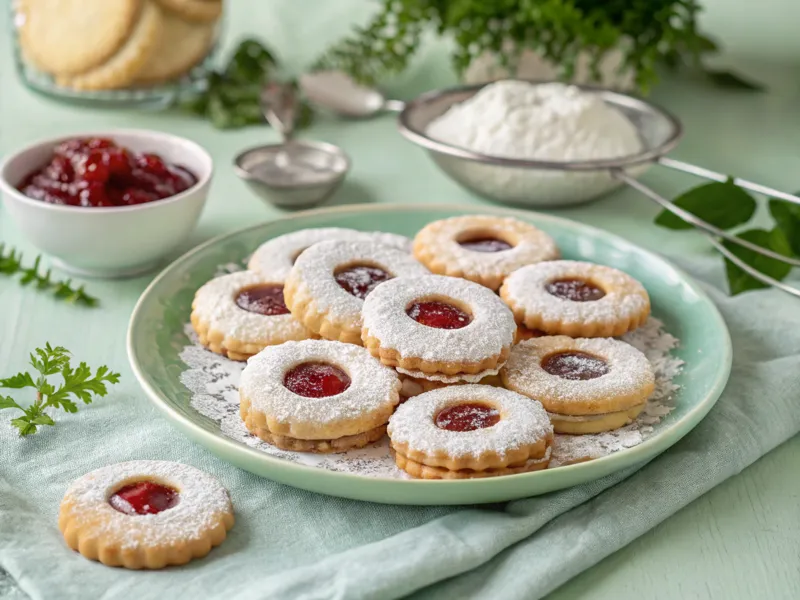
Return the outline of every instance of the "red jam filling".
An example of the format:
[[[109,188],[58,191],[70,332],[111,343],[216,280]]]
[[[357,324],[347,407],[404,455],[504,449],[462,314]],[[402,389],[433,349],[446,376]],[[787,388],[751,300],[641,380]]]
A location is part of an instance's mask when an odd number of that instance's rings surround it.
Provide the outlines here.
[[[482,238],[474,239],[462,242],[458,242],[460,246],[468,250],[476,252],[491,253],[505,251],[511,249],[512,245],[500,239],[487,237],[488,238]]]
[[[304,397],[317,398],[332,396],[342,393],[349,388],[351,381],[349,376],[336,366],[323,363],[303,363],[290,370],[284,377],[284,386],[294,393]]]
[[[197,177],[184,167],[166,163],[160,156],[150,153],[138,153],[117,145],[112,140],[100,138],[77,138],[63,142],[55,147],[52,159],[44,166],[26,176],[18,188],[26,196],[49,203],[88,207],[107,207],[143,204],[179,194],[197,183]]]
[[[283,286],[277,285],[263,285],[240,291],[235,300],[237,305],[246,311],[268,316],[286,315],[290,312],[286,306],[283,293]]]
[[[575,351],[568,351],[554,354],[546,357],[541,364],[542,368],[549,373],[570,380],[586,380],[600,377],[608,373],[609,369],[607,364],[604,360],[586,353]]]
[[[335,275],[335,279],[340,286],[353,296],[363,299],[379,284],[393,278],[392,276],[381,268],[364,265],[356,265],[340,272]]]
[[[179,493],[175,489],[156,483],[148,481],[142,481],[122,487],[109,498],[109,504],[118,511],[130,515],[156,514],[173,507],[178,503]]]
[[[441,329],[459,329],[468,325],[471,321],[471,317],[466,313],[456,307],[446,303],[437,301],[414,303],[406,311],[409,316],[416,321],[421,324],[429,327]]]
[[[491,427],[500,421],[500,414],[498,410],[488,405],[477,403],[465,403],[448,407],[439,412],[435,418],[435,423],[437,427],[451,431],[463,432],[472,431],[478,429]]]
[[[572,279],[563,279],[554,281],[548,283],[545,288],[548,293],[554,296],[564,299],[578,302],[595,301],[605,297],[605,291],[584,280]]]

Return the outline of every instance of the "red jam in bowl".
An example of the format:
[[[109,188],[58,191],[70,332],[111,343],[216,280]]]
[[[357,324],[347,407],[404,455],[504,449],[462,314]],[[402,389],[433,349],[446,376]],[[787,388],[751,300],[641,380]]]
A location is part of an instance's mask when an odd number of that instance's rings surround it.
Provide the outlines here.
[[[138,153],[117,145],[111,139],[97,138],[77,138],[65,141],[55,147],[52,159],[41,168],[29,174],[18,187],[19,191],[31,198],[53,204],[89,207],[110,207],[143,204],[179,194],[197,183],[197,177],[183,166],[166,163],[160,156],[150,153]]]

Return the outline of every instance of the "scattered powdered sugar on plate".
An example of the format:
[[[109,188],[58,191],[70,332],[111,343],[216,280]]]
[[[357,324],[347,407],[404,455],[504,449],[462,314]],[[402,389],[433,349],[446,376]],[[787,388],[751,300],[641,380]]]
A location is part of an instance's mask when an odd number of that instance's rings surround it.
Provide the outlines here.
[[[232,361],[211,352],[200,346],[190,324],[186,324],[185,332],[190,341],[179,355],[188,368],[181,375],[181,381],[192,393],[191,406],[200,413],[219,424],[221,433],[226,437],[280,459],[312,467],[373,477],[408,479],[408,475],[397,468],[390,454],[387,437],[366,448],[354,450],[341,454],[323,454],[301,453],[280,450],[251,435],[246,429],[239,414],[238,383],[245,363]],[[674,396],[678,386],[672,380],[681,370],[684,361],[670,354],[680,341],[664,330],[663,322],[651,317],[643,327],[621,338],[643,352],[651,363],[655,374],[655,390],[636,422],[612,432],[582,436],[556,435],[550,468],[592,458],[598,458],[639,444],[658,431],[658,423],[674,409]]]

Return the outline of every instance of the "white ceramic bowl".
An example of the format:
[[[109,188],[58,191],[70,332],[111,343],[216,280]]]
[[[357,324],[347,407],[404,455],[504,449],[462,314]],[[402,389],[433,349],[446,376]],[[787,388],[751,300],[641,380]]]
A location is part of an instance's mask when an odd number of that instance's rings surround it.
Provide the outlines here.
[[[185,241],[195,227],[206,200],[213,171],[212,158],[202,147],[187,139],[157,131],[119,130],[80,132],[40,141],[8,156],[0,167],[0,188],[6,209],[19,228],[35,246],[50,256],[56,266],[79,275],[102,277],[123,277],[136,275],[150,270]],[[26,175],[44,165],[52,156],[54,147],[63,140],[84,137],[103,137],[112,139],[120,145],[135,151],[156,153],[168,162],[182,164],[198,178],[197,184],[180,194],[161,200],[134,206],[99,208],[56,205],[29,198],[16,189]]]

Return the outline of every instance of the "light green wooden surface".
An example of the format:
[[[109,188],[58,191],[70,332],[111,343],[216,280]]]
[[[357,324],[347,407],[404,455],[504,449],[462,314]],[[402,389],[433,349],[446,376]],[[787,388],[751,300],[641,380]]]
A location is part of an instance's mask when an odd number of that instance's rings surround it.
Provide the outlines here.
[[[552,598],[800,598],[800,460],[800,438],[795,438],[739,475],[716,488],[643,537],[561,588]],[[800,155],[796,139],[800,126],[800,69],[747,64],[748,69],[770,85],[770,93],[758,95],[725,93],[697,83],[670,81],[655,91],[654,98],[682,117],[687,130],[685,141],[673,156],[792,190],[800,189]],[[228,166],[237,149],[277,139],[268,128],[231,132],[217,132],[204,123],[183,116],[79,109],[41,99],[24,90],[15,79],[7,46],[5,14],[0,32],[0,151],[4,153],[36,138],[88,128],[129,126],[159,129],[193,138],[210,149],[218,168],[207,210],[188,247],[217,234],[276,216],[280,211],[263,206],[235,177]],[[21,290],[9,281],[0,281],[0,364],[5,373],[21,368],[28,350],[48,340],[66,345],[88,362],[106,362],[123,373],[122,400],[146,404],[125,360],[124,331],[132,306],[149,278],[120,282],[90,282],[90,289],[103,299],[103,308],[91,312],[64,306],[30,290]],[[451,202],[482,203],[439,174],[423,153],[398,137],[391,117],[368,122],[343,123],[323,118],[305,135],[339,143],[353,157],[355,168],[332,203],[369,202]],[[365,0],[299,1],[233,0],[227,26],[229,41],[245,32],[261,35],[278,49],[290,71],[297,71],[364,12]],[[602,227],[650,248],[674,254],[709,252],[699,236],[666,234],[649,224],[655,209],[632,192],[622,192],[591,206],[557,214]],[[454,82],[437,43],[423,53],[408,74],[390,84],[390,92],[407,99],[421,90]],[[647,174],[647,181],[668,194],[690,184],[692,179],[660,170]],[[0,210],[0,238],[34,253]],[[724,15],[714,12],[714,23],[725,23]],[[722,9],[720,0],[711,3],[715,12]],[[58,427],[70,429],[69,416]]]

